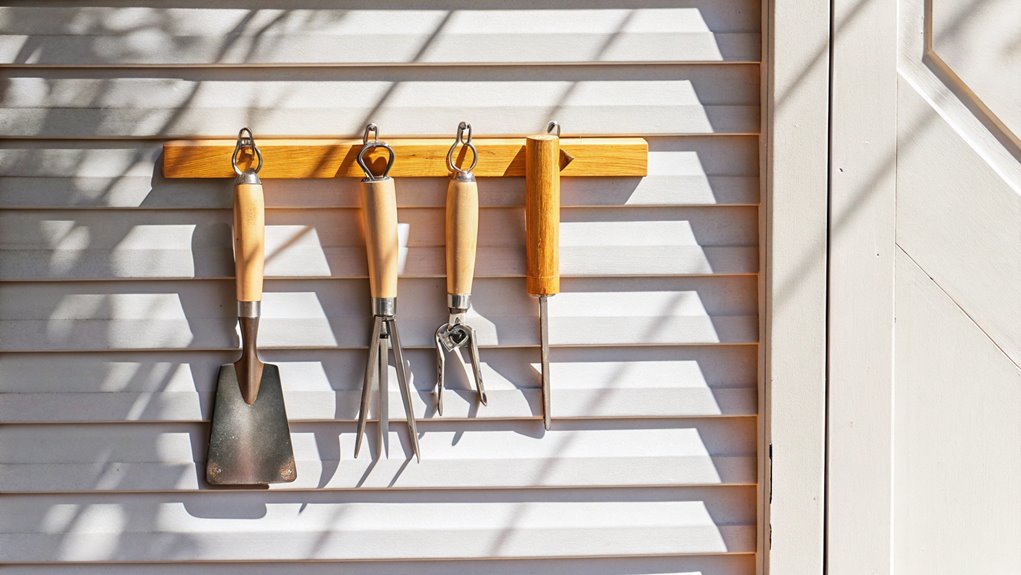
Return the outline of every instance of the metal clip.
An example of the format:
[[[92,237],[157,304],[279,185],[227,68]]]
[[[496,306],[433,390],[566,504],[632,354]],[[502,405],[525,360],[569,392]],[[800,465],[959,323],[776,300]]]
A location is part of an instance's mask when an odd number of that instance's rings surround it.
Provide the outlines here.
[[[357,157],[357,163],[366,175],[365,181],[373,181],[384,180],[388,178],[388,174],[392,167],[395,159],[395,154],[392,148],[385,142],[380,142],[378,139],[379,132],[377,124],[369,123],[366,127],[363,136],[363,145]],[[377,147],[386,149],[389,154],[389,158],[385,167],[381,175],[376,176],[367,165],[365,161],[365,156],[367,152]],[[369,142],[369,134],[373,133],[373,140]]]

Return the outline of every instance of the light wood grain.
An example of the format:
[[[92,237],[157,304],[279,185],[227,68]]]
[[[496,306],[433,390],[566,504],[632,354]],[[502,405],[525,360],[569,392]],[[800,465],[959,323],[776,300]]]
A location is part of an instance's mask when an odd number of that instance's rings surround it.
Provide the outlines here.
[[[367,258],[368,273],[371,298],[395,298],[397,294],[398,268],[398,236],[395,182],[391,177],[383,180],[362,181],[360,185],[362,202],[361,211]]]
[[[269,179],[363,177],[363,172],[355,160],[363,146],[361,140],[259,140],[259,147],[265,159],[265,169],[259,176]],[[648,143],[642,138],[575,138],[565,140],[566,152],[572,159],[561,166],[562,174],[570,176],[640,177],[647,174]],[[223,178],[232,176],[231,167],[224,162],[234,148],[235,142],[228,140],[186,140],[167,142],[163,148],[162,174],[168,178]],[[448,140],[432,139],[387,139],[399,159],[389,174],[394,177],[431,177],[447,175],[446,155],[449,148]],[[474,171],[480,177],[525,176],[524,138],[474,138],[480,160]],[[387,152],[374,151],[366,154],[366,163],[378,171],[385,165]]]
[[[265,221],[264,200],[262,186],[257,184],[242,184],[235,186],[233,217],[233,235],[235,270],[237,301],[242,302],[256,302],[262,299],[263,288],[265,237],[264,227]]]
[[[0,208],[9,209],[72,207],[81,210],[100,208],[186,209],[229,208],[231,192],[220,181],[167,179],[161,175],[160,158],[163,143],[139,141],[58,141],[0,140]],[[563,207],[602,206],[754,205],[758,203],[757,140],[756,136],[684,136],[680,137],[647,137],[649,174],[643,178],[568,178],[561,181]],[[357,179],[334,178],[311,180],[264,180],[267,208],[308,208],[353,207],[358,206]],[[398,207],[442,206],[448,181],[445,173],[442,177],[405,179],[398,188]],[[523,206],[523,178],[488,178],[480,193],[481,207]]]
[[[528,293],[532,295],[556,295],[560,289],[559,253],[560,201],[560,172],[558,168],[561,160],[560,137],[546,134],[526,138],[525,217],[526,222],[525,245],[527,274],[526,278]]]
[[[447,287],[447,294],[470,295],[475,272],[479,221],[479,203],[477,182],[452,179],[448,187],[445,218],[445,252]]]

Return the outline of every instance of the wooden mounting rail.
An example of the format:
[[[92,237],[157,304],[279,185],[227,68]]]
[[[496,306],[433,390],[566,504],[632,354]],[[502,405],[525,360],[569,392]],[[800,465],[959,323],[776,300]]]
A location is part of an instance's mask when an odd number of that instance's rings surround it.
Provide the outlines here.
[[[259,175],[265,179],[331,178],[342,177],[362,178],[364,174],[355,161],[362,146],[362,139],[340,140],[312,139],[257,139],[256,143],[264,158],[264,167]],[[612,138],[561,138],[560,170],[563,177],[598,176],[638,177],[647,175],[648,145],[643,138],[616,137]],[[179,140],[165,143],[163,150],[163,175],[167,178],[229,178],[234,176],[230,161],[236,140],[219,140]],[[453,139],[386,139],[397,156],[390,175],[396,177],[427,177],[448,176],[446,156]],[[480,177],[525,176],[525,138],[475,138],[473,142],[478,150],[480,160],[473,173]],[[385,160],[385,152],[369,153],[369,164],[378,172]],[[463,166],[467,151],[459,145],[454,162]]]

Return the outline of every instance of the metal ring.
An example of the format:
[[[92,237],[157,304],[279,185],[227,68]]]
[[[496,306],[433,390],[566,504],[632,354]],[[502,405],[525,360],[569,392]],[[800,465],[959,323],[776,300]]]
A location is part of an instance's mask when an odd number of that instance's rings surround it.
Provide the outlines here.
[[[395,160],[395,151],[385,142],[380,142],[378,139],[379,130],[377,124],[371,123],[366,126],[363,136],[363,145],[357,157],[357,163],[366,175],[366,179],[370,181],[382,180],[387,178]],[[377,177],[370,169],[365,162],[365,154],[370,150],[378,147],[384,148],[389,154],[389,158],[382,174]],[[373,141],[369,142],[369,132],[373,133]]]
[[[553,133],[554,128],[556,131],[555,135],[559,138],[561,135],[561,127],[558,121],[550,121],[547,125],[546,129],[546,133]]]
[[[458,126],[455,141],[448,151],[446,159],[447,165],[449,171],[458,173],[462,176],[469,176],[478,163],[478,154],[477,150],[472,142],[472,131],[471,124],[461,121]],[[453,155],[459,143],[471,151],[473,155],[472,161],[469,167],[465,170],[458,167],[453,163]],[[467,132],[467,138],[463,137],[466,130]]]
[[[252,131],[247,127],[243,127],[238,134],[236,146],[231,157],[231,162],[233,170],[238,177],[243,175],[238,165],[241,150],[250,147],[257,159],[257,166],[253,169],[249,168],[249,170],[258,173],[261,169],[263,165],[263,157],[261,152],[256,145]]]

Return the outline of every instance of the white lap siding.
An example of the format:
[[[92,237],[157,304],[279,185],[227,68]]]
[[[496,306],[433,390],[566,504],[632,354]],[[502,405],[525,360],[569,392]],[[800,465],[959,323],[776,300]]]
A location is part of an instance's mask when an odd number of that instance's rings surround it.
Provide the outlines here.
[[[71,5],[31,2],[0,8],[0,54],[8,65],[0,101],[0,430],[0,566],[11,575],[241,573],[542,573],[750,575],[755,572],[759,501],[759,124],[760,6],[751,0],[695,1],[594,7],[578,1],[550,9],[519,0],[491,10],[467,2],[358,4],[345,11],[302,2],[291,9],[241,2]],[[444,178],[403,179],[397,182],[402,244],[399,320],[413,379],[423,462],[410,461],[406,428],[393,424],[390,459],[353,458],[354,426],[368,334],[368,291],[354,180],[266,181],[267,282],[260,341],[265,359],[280,364],[299,480],[265,490],[217,490],[203,483],[203,466],[217,366],[232,359],[236,345],[229,181],[165,180],[159,170],[161,142],[174,137],[229,137],[246,124],[259,136],[355,136],[370,119],[387,135],[452,137],[458,120],[471,121],[478,136],[532,133],[559,119],[566,135],[635,135],[649,139],[648,177],[575,179],[562,182],[561,246],[562,293],[549,301],[554,429],[543,431],[540,414],[537,304],[525,294],[523,178],[480,179],[480,238],[470,323],[477,327],[490,406],[481,407],[455,370],[443,418],[434,407],[432,332],[445,319],[443,241]],[[395,418],[404,417],[396,388],[389,403]]]

